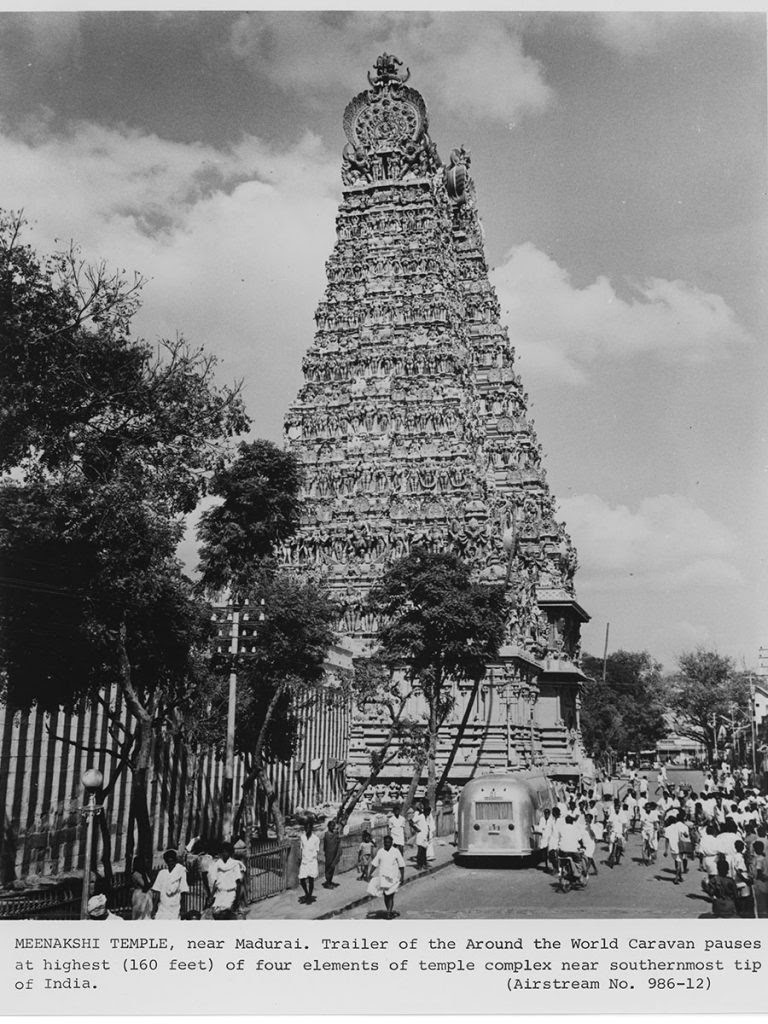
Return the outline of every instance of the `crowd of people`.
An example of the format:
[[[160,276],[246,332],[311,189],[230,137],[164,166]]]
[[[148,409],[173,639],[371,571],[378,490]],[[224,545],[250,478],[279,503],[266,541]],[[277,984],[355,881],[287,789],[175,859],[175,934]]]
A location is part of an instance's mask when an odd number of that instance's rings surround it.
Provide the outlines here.
[[[607,864],[612,868],[620,863],[630,833],[639,832],[642,840],[642,863],[655,863],[663,842],[663,856],[672,858],[675,885],[682,884],[691,860],[699,862],[699,870],[705,874],[701,888],[710,900],[714,917],[768,917],[768,797],[751,784],[747,769],[734,773],[725,765],[718,771],[707,771],[700,793],[688,785],[671,785],[664,770],[660,771],[653,792],[647,777],[632,769],[624,793],[619,797],[617,783],[559,787],[556,805],[542,809],[537,824],[541,848],[546,850],[545,871],[562,872],[565,866],[573,879],[585,884],[589,874],[599,874],[595,854],[600,842],[608,853]]]
[[[727,766],[707,771],[698,792],[689,785],[671,783],[663,767],[652,782],[636,769],[628,770],[625,778],[555,785],[555,802],[540,811],[536,826],[540,849],[545,850],[544,870],[561,878],[566,866],[571,884],[583,883],[600,872],[599,863],[613,869],[621,863],[630,835],[640,835],[643,864],[650,865],[670,857],[673,885],[682,885],[693,863],[702,875],[701,888],[715,917],[768,917],[768,797],[752,784],[747,770],[733,772]],[[153,879],[139,856],[134,859],[131,880],[131,918],[164,920],[206,918],[221,920],[240,917],[245,909],[245,866],[229,842],[212,847],[195,839],[185,851],[167,850],[163,867]],[[398,803],[386,815],[386,834],[377,841],[371,830],[362,832],[356,851],[357,879],[371,896],[383,897],[385,918],[397,917],[395,895],[405,879],[407,845],[415,846],[415,870],[424,871],[435,857],[436,818],[426,800],[418,800],[407,817]],[[299,840],[298,880],[302,891],[298,903],[310,905],[316,902],[315,883],[323,866],[323,888],[334,889],[348,829],[330,818],[324,828],[308,817]],[[88,907],[92,920],[112,919],[107,896],[97,889]],[[189,909],[191,881],[204,888],[203,910]],[[601,846],[608,858],[597,857]]]
[[[153,876],[140,856],[133,857],[130,879],[130,915],[133,920],[189,920],[202,918],[218,920],[233,919],[244,915],[246,897],[245,888],[244,843],[210,843],[197,836],[184,850],[168,849],[163,856],[164,866]],[[368,894],[384,897],[385,916],[395,918],[394,895],[404,879],[406,846],[415,845],[415,867],[422,872],[435,857],[436,821],[428,802],[419,799],[406,818],[399,803],[392,807],[386,816],[386,833],[378,846],[369,830],[362,831],[357,850],[357,880],[366,883]],[[315,884],[320,874],[322,853],[323,888],[334,889],[339,885],[334,879],[340,863],[349,826],[341,828],[335,819],[328,820],[323,828],[310,816],[305,820],[298,844],[298,880],[302,893],[297,902],[308,906],[316,902]],[[115,919],[116,915],[109,909],[115,899],[103,877],[97,874],[88,911],[91,920]],[[190,884],[201,882],[204,893],[203,910],[190,908]]]

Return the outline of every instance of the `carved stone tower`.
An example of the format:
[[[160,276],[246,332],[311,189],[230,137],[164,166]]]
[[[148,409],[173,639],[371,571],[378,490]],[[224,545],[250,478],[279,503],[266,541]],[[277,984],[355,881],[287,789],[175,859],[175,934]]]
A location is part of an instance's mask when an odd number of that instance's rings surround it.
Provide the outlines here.
[[[361,650],[375,637],[377,623],[365,614],[364,601],[371,584],[389,562],[417,546],[454,551],[471,564],[478,581],[507,582],[509,616],[501,663],[490,668],[452,774],[459,780],[493,765],[537,762],[565,774],[575,774],[582,756],[578,726],[579,626],[587,617],[574,598],[575,553],[554,509],[514,355],[488,275],[468,151],[457,147],[444,165],[429,135],[426,106],[397,59],[384,53],[368,76],[370,87],[352,100],[344,113],[343,194],[337,220],[337,243],[327,263],[327,288],[316,312],[316,336],[303,361],[305,382],[285,419],[286,442],[305,468],[304,515],[301,530],[284,552],[284,560],[301,571],[319,573],[343,604],[342,628],[354,649]],[[349,761],[367,760],[363,743],[380,727],[374,722],[357,722]],[[462,717],[468,690],[456,693],[455,721]],[[445,728],[445,749],[450,746],[456,722]]]

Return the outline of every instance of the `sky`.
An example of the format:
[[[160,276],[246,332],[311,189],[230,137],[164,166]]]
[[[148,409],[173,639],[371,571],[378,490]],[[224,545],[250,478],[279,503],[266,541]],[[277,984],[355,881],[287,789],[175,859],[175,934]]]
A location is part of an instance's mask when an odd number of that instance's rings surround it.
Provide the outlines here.
[[[459,143],[469,146],[489,264],[529,398],[550,485],[580,556],[576,596],[593,618],[583,631],[585,649],[599,655],[610,622],[609,649],[647,650],[672,671],[679,654],[702,644],[753,668],[768,636],[766,280],[766,28],[763,14],[592,13],[234,12],[0,13],[0,159],[3,207],[24,210],[31,223],[28,239],[42,253],[78,241],[85,259],[144,274],[146,283],[135,332],[151,340],[180,334],[218,355],[220,380],[242,379],[254,434],[280,441],[283,415],[301,383],[300,359],[312,340],[314,310],[323,293],[341,187],[342,114],[347,101],[366,86],[366,72],[383,50],[401,57],[430,111],[430,132],[444,158]]]

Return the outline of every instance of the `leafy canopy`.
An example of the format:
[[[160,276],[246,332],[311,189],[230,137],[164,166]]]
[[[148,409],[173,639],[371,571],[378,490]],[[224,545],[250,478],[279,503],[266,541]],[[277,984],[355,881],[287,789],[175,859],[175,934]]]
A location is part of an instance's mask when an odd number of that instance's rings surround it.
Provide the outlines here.
[[[730,722],[732,713],[735,719],[745,718],[749,711],[749,686],[746,674],[737,672],[732,659],[700,647],[694,651],[684,653],[678,658],[679,670],[670,683],[670,705],[675,717],[675,725],[680,734],[703,744],[711,754],[715,745],[715,738],[725,720]]]
[[[41,258],[22,240],[23,218],[1,214],[0,223],[0,469],[14,472],[0,484],[0,558],[5,569],[0,588],[0,663],[7,674],[7,696],[26,707],[37,701],[51,708],[97,692],[118,677],[141,702],[181,681],[189,669],[191,655],[204,636],[200,606],[174,557],[185,513],[195,507],[231,436],[248,426],[238,387],[218,387],[213,378],[214,360],[177,338],[154,347],[130,335],[131,319],[137,309],[140,278],[128,283],[123,274],[85,265],[75,250]]]
[[[585,654],[582,660],[582,667],[588,678],[584,685],[581,702],[581,720],[582,734],[586,748],[596,755],[608,752],[622,755],[655,748],[657,741],[668,733],[665,716],[666,708],[666,694],[661,673],[661,665],[653,660],[648,652],[633,652],[618,650],[608,656],[606,664],[606,682],[602,682],[602,659]]]
[[[252,442],[241,442],[234,461],[218,468],[211,481],[209,492],[223,499],[221,503],[205,512],[199,525],[201,586],[208,592],[216,592],[230,586],[239,591],[252,585],[259,570],[267,566],[274,570],[273,557],[276,546],[294,533],[299,523],[300,512],[299,491],[302,479],[300,466],[294,456],[265,439]]]
[[[418,679],[422,684],[437,675],[458,681],[482,679],[488,662],[497,656],[504,632],[504,588],[479,585],[472,581],[469,568],[455,554],[415,548],[410,554],[395,562],[372,589],[369,600],[370,606],[380,617],[379,650],[382,661],[401,665],[412,680]]]

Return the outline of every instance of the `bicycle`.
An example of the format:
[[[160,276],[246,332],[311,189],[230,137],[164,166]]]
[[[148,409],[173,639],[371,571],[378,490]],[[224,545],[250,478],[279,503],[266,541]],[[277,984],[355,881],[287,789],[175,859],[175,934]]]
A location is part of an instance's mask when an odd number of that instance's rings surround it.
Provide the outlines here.
[[[585,888],[587,885],[587,877],[581,869],[575,862],[575,855],[558,852],[557,856],[558,876],[558,891],[566,893],[575,888]]]
[[[654,835],[650,835],[645,832],[643,836],[642,853],[643,864],[647,866],[656,863],[658,848],[658,838]]]
[[[624,850],[624,837],[620,832],[613,835],[610,844],[610,850],[607,862],[608,866],[612,868],[620,863]]]

